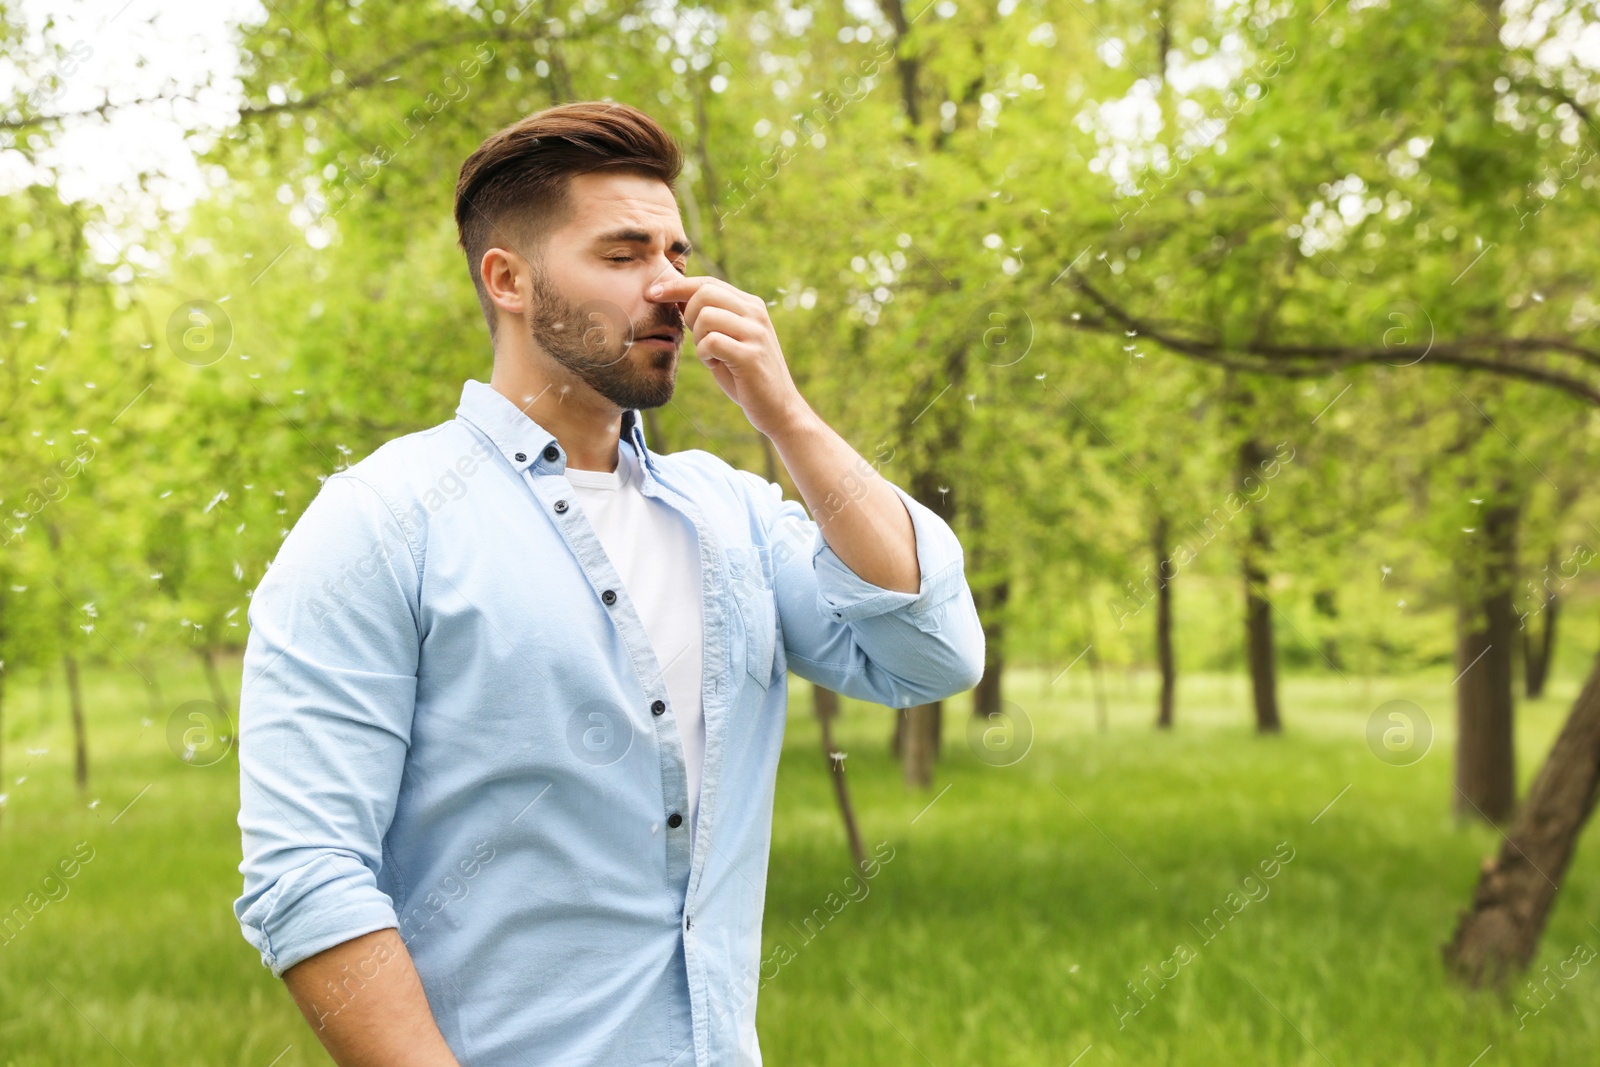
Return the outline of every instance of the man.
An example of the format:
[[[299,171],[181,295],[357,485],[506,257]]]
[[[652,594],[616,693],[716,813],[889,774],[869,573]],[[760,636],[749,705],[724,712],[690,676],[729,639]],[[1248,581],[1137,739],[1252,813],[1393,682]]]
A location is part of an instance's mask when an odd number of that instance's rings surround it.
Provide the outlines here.
[[[898,708],[940,699],[977,684],[984,644],[955,536],[938,517],[885,480],[815,414],[795,389],[763,301],[716,279],[687,275],[689,252],[674,194],[680,150],[648,116],[621,104],[570,104],[538,113],[488,138],[462,166],[455,220],[495,349],[491,382],[466,381],[455,419],[392,441],[327,482],[290,533],[252,600],[240,714],[244,892],[234,905],[245,936],[288,989],[340,1065],[759,1065],[754,1019],[773,792],[786,712],[787,670],[848,695]],[[696,449],[663,456],[648,450],[638,412],[670,400],[685,330],[720,387],[777,450],[821,528],[775,485]]]

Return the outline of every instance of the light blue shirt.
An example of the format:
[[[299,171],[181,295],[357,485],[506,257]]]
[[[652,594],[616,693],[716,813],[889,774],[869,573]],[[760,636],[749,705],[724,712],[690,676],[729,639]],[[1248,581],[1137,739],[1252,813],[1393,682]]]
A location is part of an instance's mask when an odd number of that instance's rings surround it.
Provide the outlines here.
[[[624,414],[623,444],[643,458],[643,492],[682,512],[696,529],[702,566],[705,756],[697,836],[691,851],[684,757],[672,706],[645,629],[563,474],[567,456],[554,437],[486,383],[466,381],[455,420],[393,440],[327,481],[289,534],[252,598],[240,704],[242,894],[233,905],[243,933],[275,976],[308,957],[372,930],[399,928],[447,1044],[467,1067],[586,1064],[616,1067],[760,1064],[754,1016],[774,789],[786,715],[788,670],[849,696],[899,709],[971,689],[982,673],[984,642],[957,539],[945,522],[896,486],[914,525],[922,585],[916,593],[885,590],[855,576],[781,487],[696,449],[661,456],[647,450],[637,411]],[[387,958],[364,958],[318,996],[327,1014],[353,1002]],[[850,475],[827,507],[850,506],[862,483]]]

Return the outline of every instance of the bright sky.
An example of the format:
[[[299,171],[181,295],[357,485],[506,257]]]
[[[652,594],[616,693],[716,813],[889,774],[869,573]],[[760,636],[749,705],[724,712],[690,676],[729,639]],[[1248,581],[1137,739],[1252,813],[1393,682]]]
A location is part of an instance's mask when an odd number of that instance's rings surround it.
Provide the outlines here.
[[[59,92],[32,100],[34,113],[67,113],[146,97],[181,96],[191,99],[116,109],[105,122],[95,118],[73,122],[56,135],[55,145],[39,159],[56,173],[60,195],[68,201],[89,200],[105,204],[114,223],[127,212],[129,222],[148,223],[139,207],[152,194],[169,210],[181,210],[203,195],[208,183],[195,161],[195,151],[206,145],[185,140],[185,128],[224,129],[238,114],[238,53],[232,39],[235,24],[263,20],[267,9],[257,0],[23,0],[18,11],[29,27],[30,50],[43,55],[44,27],[50,21],[49,40],[68,48],[69,54],[56,66],[62,78]],[[0,196],[39,178],[17,150],[0,149]],[[30,91],[13,65],[0,59],[0,92]],[[146,174],[149,194],[138,193],[139,175]]]

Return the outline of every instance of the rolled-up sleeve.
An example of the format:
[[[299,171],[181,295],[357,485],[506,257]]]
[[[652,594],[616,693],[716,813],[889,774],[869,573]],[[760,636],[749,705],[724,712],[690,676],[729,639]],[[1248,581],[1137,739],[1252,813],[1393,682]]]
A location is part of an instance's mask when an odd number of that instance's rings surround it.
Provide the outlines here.
[[[419,563],[393,512],[372,487],[352,475],[331,476],[287,537],[252,598],[241,688],[239,746],[243,892],[233,906],[244,936],[276,978],[295,963],[362,934],[398,925],[394,902],[377,885],[385,836],[394,813],[414,711],[419,643]]]
[[[744,471],[756,486],[757,502],[767,529],[784,650],[794,673],[845,695],[898,709],[939,700],[974,687],[984,672],[985,638],[965,575],[963,547],[946,522],[899,487],[888,483],[905,505],[913,524],[920,575],[919,589],[913,592],[885,589],[861,578],[835,553],[801,503],[783,499],[781,486]]]

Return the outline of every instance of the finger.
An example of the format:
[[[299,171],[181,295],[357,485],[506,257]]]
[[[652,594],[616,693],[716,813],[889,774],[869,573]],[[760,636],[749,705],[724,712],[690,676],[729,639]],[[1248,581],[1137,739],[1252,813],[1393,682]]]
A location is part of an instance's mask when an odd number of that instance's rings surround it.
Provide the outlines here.
[[[716,280],[709,276],[687,276],[679,275],[674,272],[669,272],[652,283],[646,290],[646,299],[661,303],[683,303],[689,300],[705,285]]]
[[[739,314],[746,314],[758,299],[722,280],[713,278],[699,288],[683,306],[682,311],[686,323],[692,330],[701,311],[709,307],[721,308]]]
[[[715,306],[706,306],[699,310],[693,321],[692,331],[696,344],[700,343],[703,337],[713,332],[721,333],[740,341],[754,341],[760,338],[760,326],[738,312]],[[684,319],[689,320],[687,313]]]
[[[714,379],[723,392],[730,397],[735,397],[738,386],[737,380],[733,374],[728,363],[715,359],[708,359],[703,361],[712,374]]]
[[[706,333],[703,339],[696,341],[696,357],[710,368],[716,363],[731,364],[741,362],[748,347],[734,337],[715,331]]]
[[[722,279],[706,276],[698,276],[654,282],[647,290],[647,297],[658,302],[678,301],[685,320],[691,327],[700,310],[707,306],[721,307],[757,319],[766,318],[766,304],[761,298],[743,291]],[[692,291],[683,283],[691,283],[694,287]]]

